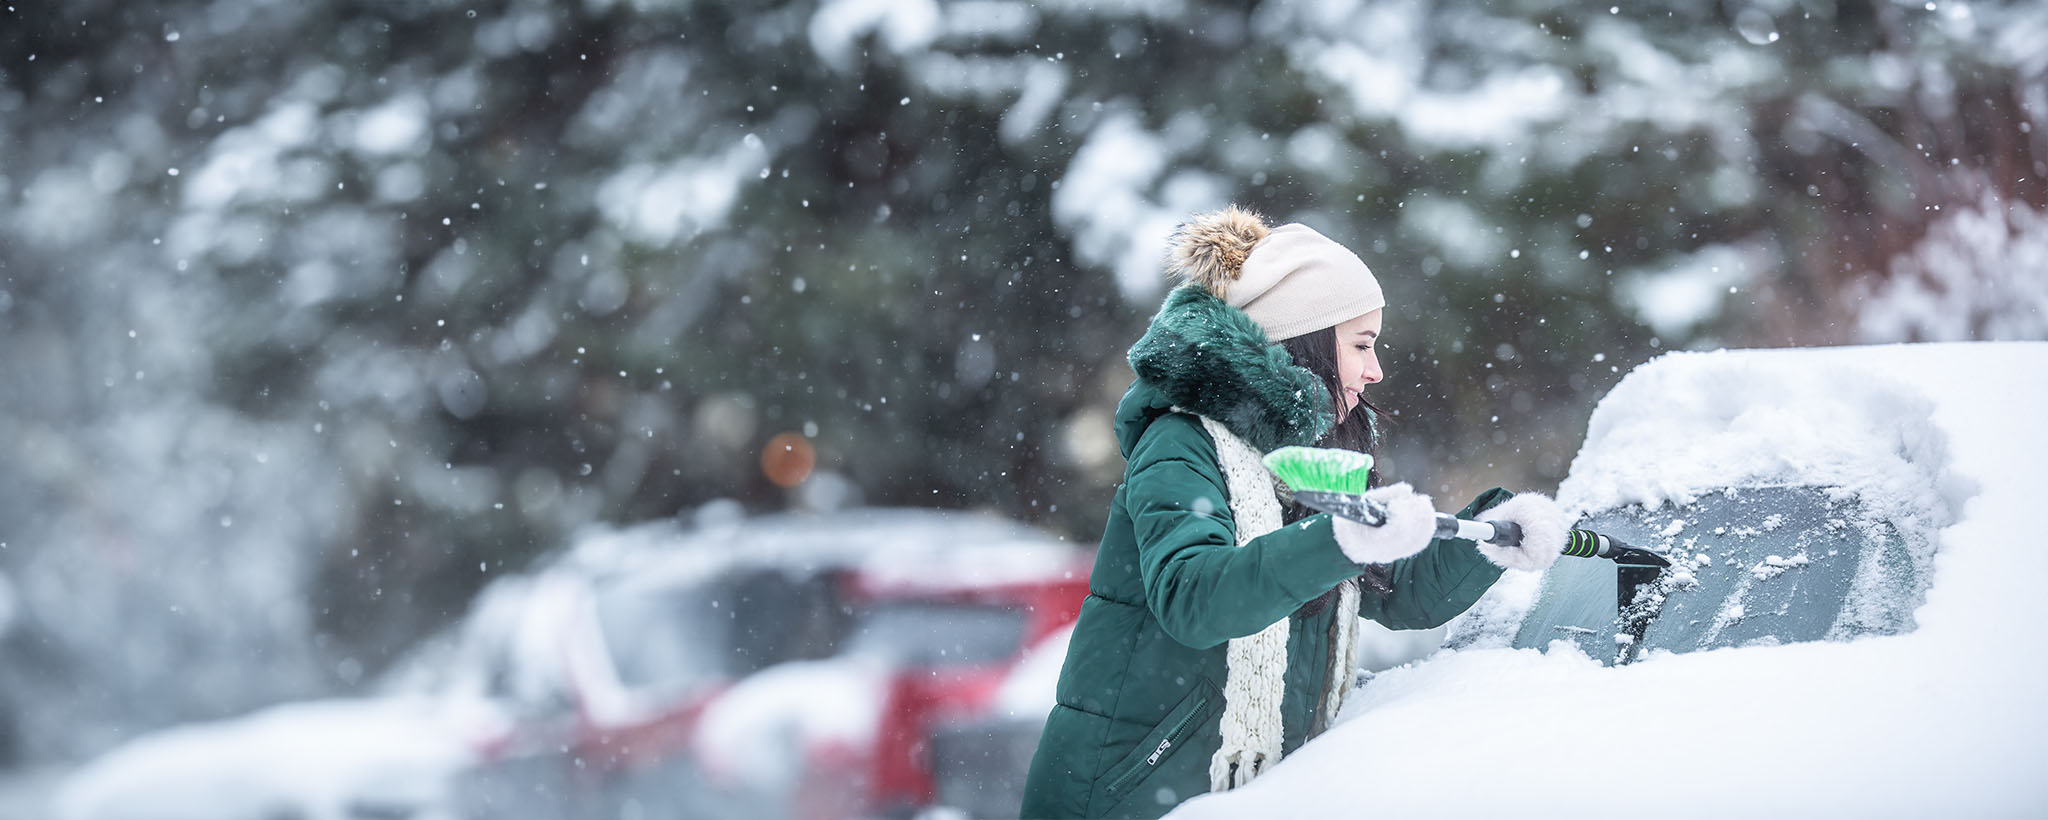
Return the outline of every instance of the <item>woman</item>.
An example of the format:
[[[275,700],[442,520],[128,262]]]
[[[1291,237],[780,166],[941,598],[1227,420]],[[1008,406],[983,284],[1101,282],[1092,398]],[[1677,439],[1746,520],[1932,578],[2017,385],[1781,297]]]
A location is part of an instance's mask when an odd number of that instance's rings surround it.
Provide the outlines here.
[[[1397,629],[1438,626],[1468,608],[1507,568],[1542,570],[1564,547],[1568,523],[1554,501],[1490,489],[1460,514],[1521,524],[1527,548],[1503,548],[1461,540],[1433,540],[1433,504],[1403,483],[1371,491],[1392,510],[1388,525],[1376,528],[1286,508],[1259,454],[1292,444],[1370,449],[1375,430],[1363,389],[1383,378],[1375,352],[1386,305],[1376,278],[1355,254],[1303,225],[1268,226],[1255,214],[1232,208],[1194,218],[1171,241],[1168,270],[1182,279],[1129,355],[1138,378],[1118,407],[1115,430],[1128,468],[1117,492],[1046,726],[1027,779],[1022,817],[1156,817],[1197,794],[1247,783],[1331,723],[1355,670],[1352,612]]]

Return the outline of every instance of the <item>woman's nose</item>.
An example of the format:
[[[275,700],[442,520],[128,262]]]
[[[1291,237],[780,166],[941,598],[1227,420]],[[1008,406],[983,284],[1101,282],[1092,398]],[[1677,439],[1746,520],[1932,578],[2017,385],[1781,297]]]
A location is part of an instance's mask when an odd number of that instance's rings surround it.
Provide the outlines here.
[[[1367,360],[1362,375],[1365,384],[1375,384],[1383,380],[1383,372],[1375,356]]]

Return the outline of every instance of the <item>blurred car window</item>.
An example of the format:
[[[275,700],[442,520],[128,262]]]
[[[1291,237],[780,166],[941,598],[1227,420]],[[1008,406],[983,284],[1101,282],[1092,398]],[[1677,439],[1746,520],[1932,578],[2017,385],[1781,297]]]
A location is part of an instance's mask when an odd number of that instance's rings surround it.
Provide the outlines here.
[[[956,603],[911,601],[878,603],[860,611],[854,632],[848,639],[847,654],[876,654],[903,665],[930,666],[974,665],[1001,662],[1012,658],[1021,649],[1028,621],[1023,611],[997,606]]]
[[[789,572],[779,568],[739,567],[694,582],[649,584],[629,579],[600,586],[596,592],[598,621],[620,683],[630,688],[680,693],[700,686],[736,679],[784,661],[827,657],[836,648],[845,617],[833,594],[828,573]]]
[[[597,615],[620,683],[630,688],[663,691],[683,691],[729,676],[731,656],[722,650],[729,642],[732,623],[719,598],[694,588],[627,588],[597,595]]]

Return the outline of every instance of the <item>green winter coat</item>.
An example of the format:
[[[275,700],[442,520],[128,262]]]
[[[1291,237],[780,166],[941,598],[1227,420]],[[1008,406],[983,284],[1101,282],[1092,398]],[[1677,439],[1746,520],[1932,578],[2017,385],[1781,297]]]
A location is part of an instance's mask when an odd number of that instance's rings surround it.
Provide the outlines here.
[[[1331,423],[1326,388],[1292,361],[1244,314],[1196,288],[1176,289],[1130,355],[1139,378],[1119,405],[1115,430],[1128,468],[1116,493],[1050,713],[1028,775],[1021,817],[1157,817],[1209,788],[1208,761],[1219,747],[1228,642],[1291,616],[1282,716],[1285,755],[1305,742],[1328,675],[1334,606],[1306,618],[1296,610],[1362,570],[1337,547],[1327,515],[1312,516],[1238,546],[1215,443],[1192,412],[1216,419],[1260,451],[1317,441]],[[1397,629],[1436,627],[1468,608],[1502,574],[1468,540],[1438,540],[1418,554],[1390,565],[1391,593],[1361,592],[1358,614]],[[1461,516],[1497,504],[1510,494],[1496,489],[1480,496]]]

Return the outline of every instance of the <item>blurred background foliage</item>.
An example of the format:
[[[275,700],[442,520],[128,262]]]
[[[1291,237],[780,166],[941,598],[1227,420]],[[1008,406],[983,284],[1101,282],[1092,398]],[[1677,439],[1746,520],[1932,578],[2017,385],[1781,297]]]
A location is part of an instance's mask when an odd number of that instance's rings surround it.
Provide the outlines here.
[[[1122,356],[1165,291],[1157,266],[1165,234],[1190,213],[1234,202],[1321,230],[1360,251],[1390,292],[1382,401],[1394,414],[1383,470],[1458,502],[1491,485],[1551,490],[1568,468],[1595,402],[1631,366],[1673,348],[2047,337],[2048,15],[2038,3],[1771,0],[1590,5],[1538,0],[1305,0],[1301,2],[906,0],[329,1],[8,4],[0,21],[0,526],[0,762],[81,756],[144,728],[354,687],[463,608],[479,585],[556,547],[584,524],[853,503],[989,508],[1091,541],[1120,468],[1108,416],[1130,376]],[[787,432],[815,450],[816,470],[790,488],[762,469],[765,442]]]

